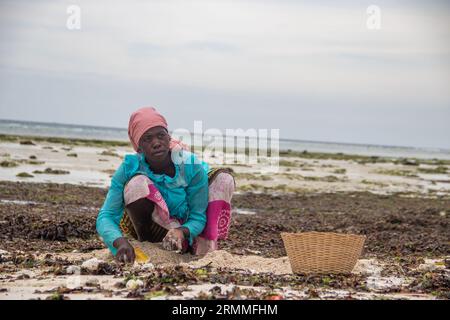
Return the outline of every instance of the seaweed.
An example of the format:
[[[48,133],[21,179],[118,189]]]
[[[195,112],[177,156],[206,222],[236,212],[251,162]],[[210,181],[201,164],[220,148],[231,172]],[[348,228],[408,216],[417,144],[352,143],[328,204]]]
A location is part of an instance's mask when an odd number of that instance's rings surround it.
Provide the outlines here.
[[[22,178],[30,178],[34,177],[34,176],[28,173],[24,172],[21,172],[19,173],[15,176]]]
[[[43,171],[37,170],[33,171],[33,173],[38,174],[52,174],[59,175],[70,174],[70,172],[65,170],[54,169],[50,168],[47,168]]]
[[[0,161],[0,166],[5,168],[9,168],[16,167],[19,165],[18,163],[14,161],[5,160],[1,162]]]

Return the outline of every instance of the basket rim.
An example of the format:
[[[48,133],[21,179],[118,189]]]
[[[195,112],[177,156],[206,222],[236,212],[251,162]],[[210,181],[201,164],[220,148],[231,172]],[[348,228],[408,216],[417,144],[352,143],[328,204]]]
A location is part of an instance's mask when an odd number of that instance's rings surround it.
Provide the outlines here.
[[[368,237],[366,235],[356,234],[346,233],[326,232],[310,231],[306,231],[308,232],[282,232],[280,233],[281,237],[286,236],[306,235],[327,235],[331,236],[350,237],[357,237],[365,239]]]

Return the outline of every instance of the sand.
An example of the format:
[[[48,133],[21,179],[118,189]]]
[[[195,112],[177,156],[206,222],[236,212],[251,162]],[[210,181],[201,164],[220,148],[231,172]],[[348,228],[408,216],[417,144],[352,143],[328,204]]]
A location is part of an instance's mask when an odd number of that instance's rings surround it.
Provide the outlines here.
[[[252,255],[240,256],[234,255],[224,250],[218,250],[208,254],[199,260],[191,261],[188,265],[192,267],[201,267],[207,265],[216,268],[226,268],[240,270],[246,270],[255,273],[291,274],[292,270],[289,262],[288,257],[274,258],[268,258]]]
[[[232,254],[224,250],[217,250],[209,253],[203,256],[194,256],[190,254],[181,254],[171,251],[163,250],[161,243],[139,242],[130,239],[131,244],[135,247],[139,247],[149,258],[149,262],[156,266],[183,265],[195,268],[200,268],[205,266],[209,266],[215,268],[224,268],[250,271],[256,273],[263,273],[286,274],[292,273],[288,257],[275,258],[266,258],[254,255],[247,255],[245,256]]]

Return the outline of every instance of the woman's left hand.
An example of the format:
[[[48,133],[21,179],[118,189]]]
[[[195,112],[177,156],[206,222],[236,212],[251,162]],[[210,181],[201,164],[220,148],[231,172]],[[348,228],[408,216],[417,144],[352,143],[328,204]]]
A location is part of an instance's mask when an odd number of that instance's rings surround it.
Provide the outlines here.
[[[182,230],[178,228],[174,228],[169,230],[162,242],[163,247],[165,250],[174,251],[182,251],[183,247],[184,235]]]

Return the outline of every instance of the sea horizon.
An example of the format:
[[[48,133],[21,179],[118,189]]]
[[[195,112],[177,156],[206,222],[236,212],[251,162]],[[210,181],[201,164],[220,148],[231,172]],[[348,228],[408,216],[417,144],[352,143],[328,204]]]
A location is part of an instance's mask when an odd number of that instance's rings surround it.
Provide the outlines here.
[[[289,150],[296,151],[323,152],[328,153],[342,153],[375,156],[407,157],[446,159],[450,159],[450,149],[442,148],[391,145],[355,143],[351,142],[324,141],[308,140],[284,137],[279,139],[279,151],[285,151]],[[128,141],[127,128],[114,127],[110,126],[100,126],[51,122],[33,121],[27,121],[11,119],[0,119],[0,134],[53,137],[83,139],[92,139],[110,141]]]

